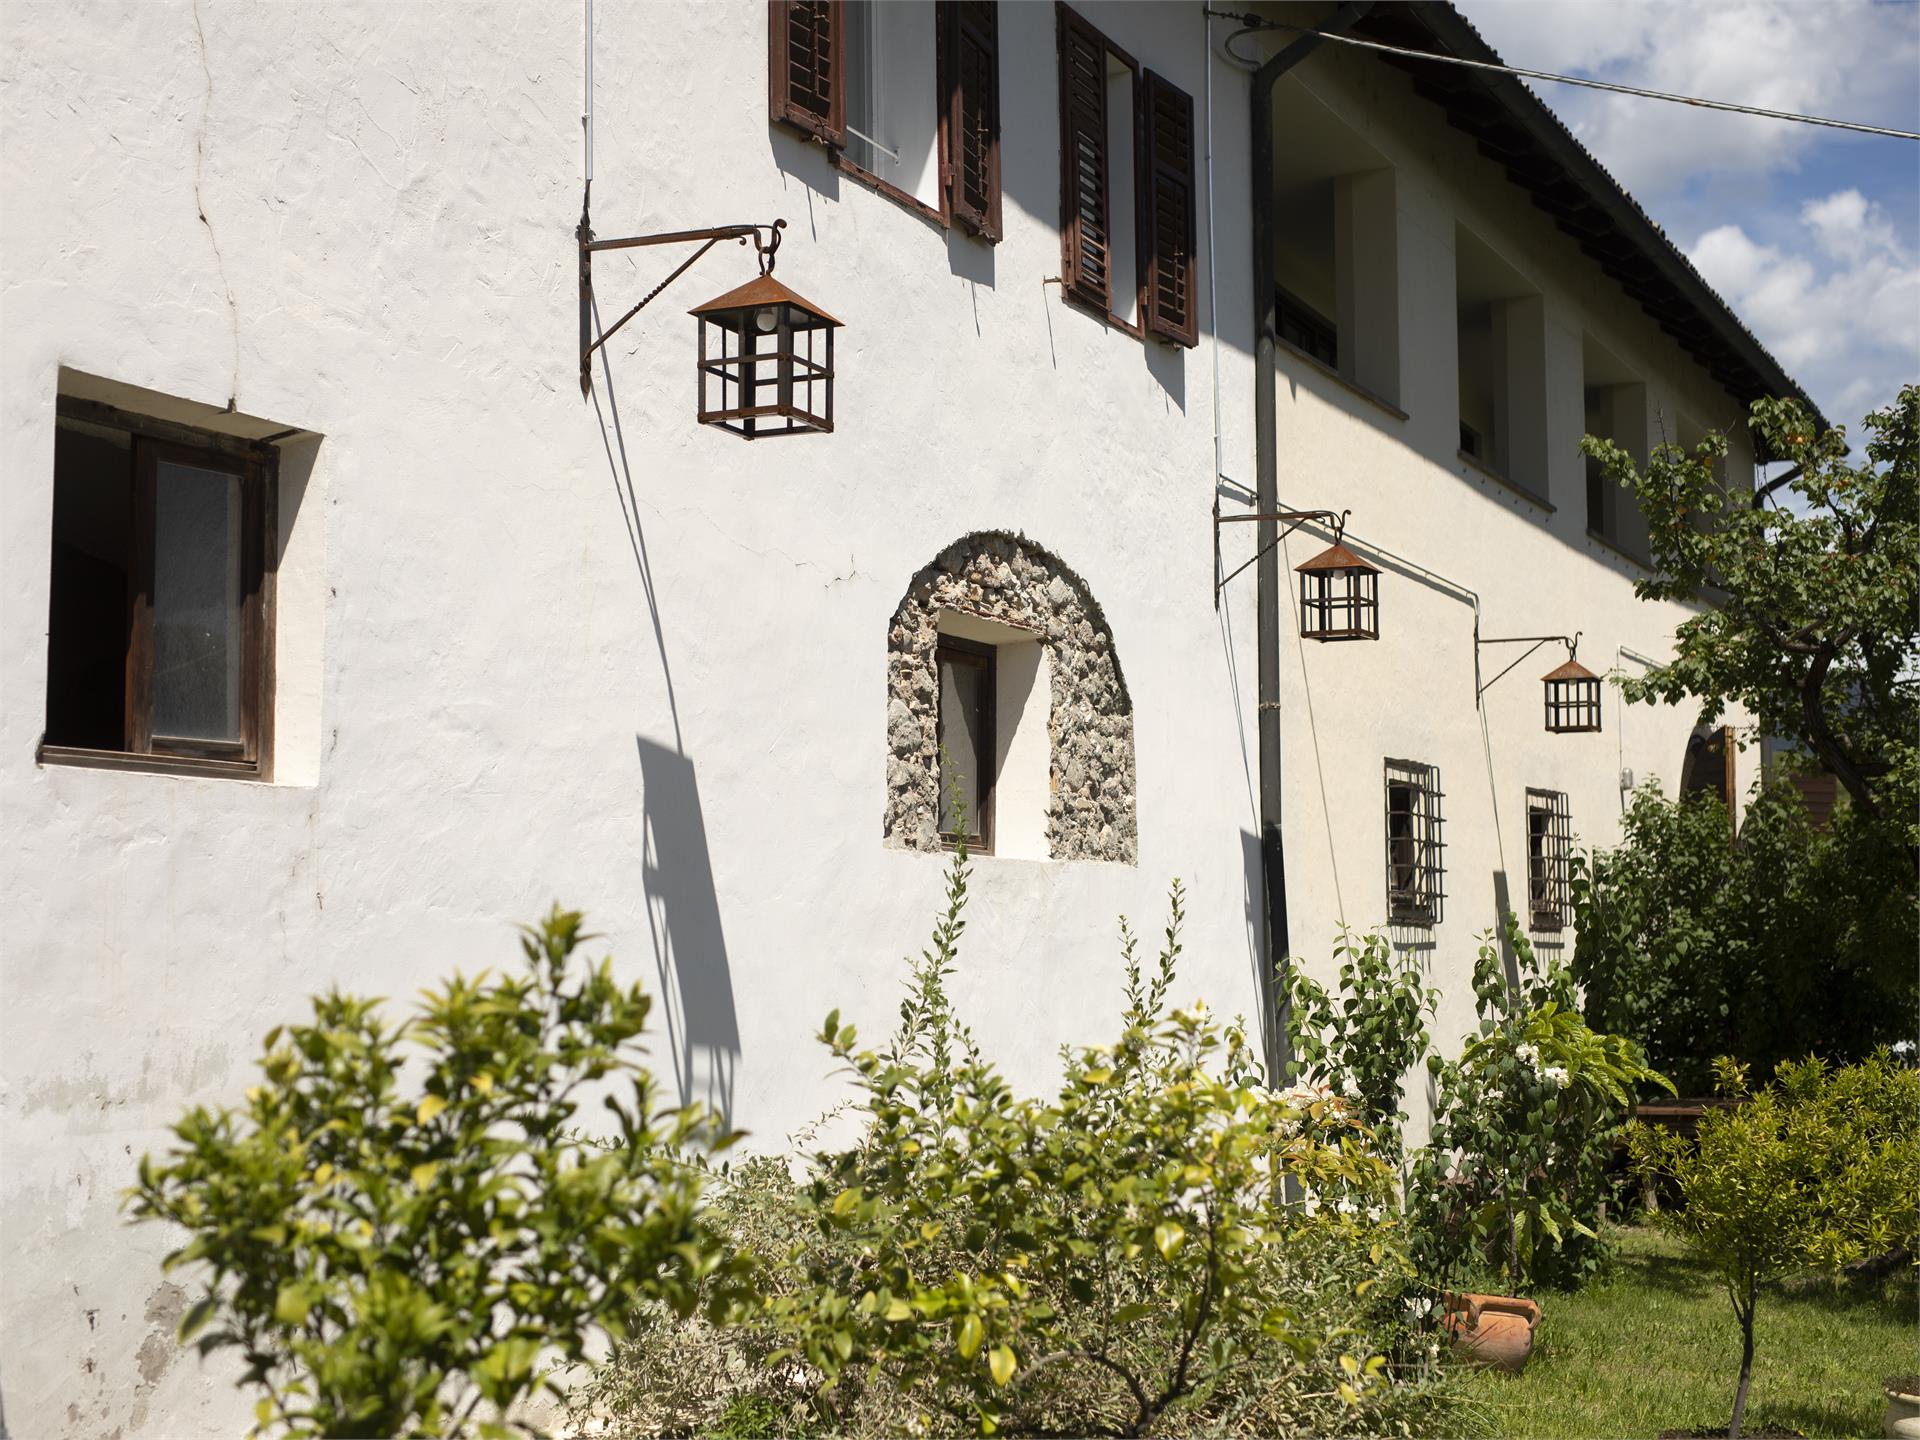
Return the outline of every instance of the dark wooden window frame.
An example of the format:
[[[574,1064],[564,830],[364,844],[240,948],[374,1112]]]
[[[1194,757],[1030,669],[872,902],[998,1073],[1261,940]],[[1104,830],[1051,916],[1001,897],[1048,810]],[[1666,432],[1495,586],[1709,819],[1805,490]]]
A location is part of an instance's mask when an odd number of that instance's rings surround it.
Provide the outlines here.
[[[131,561],[126,689],[125,750],[110,750],[52,744],[43,737],[35,756],[39,763],[172,774],[264,780],[272,775],[274,588],[278,546],[278,452],[275,446],[136,415],[96,402],[60,396],[56,417],[126,431],[131,437]],[[242,501],[240,739],[236,742],[199,741],[151,735],[152,583],[156,472],[161,461],[196,465],[240,476]]]
[[[855,162],[846,154],[846,21],[844,0],[826,0],[824,12],[830,57],[826,64],[829,105],[825,115],[796,102],[782,87],[781,78],[789,68],[791,0],[768,0],[770,119],[825,147],[830,164],[849,178],[946,230],[958,228],[991,245],[1002,239],[998,55],[996,34],[993,62],[995,73],[988,113],[988,201],[983,210],[954,205],[953,193],[961,183],[956,155],[959,104],[957,70],[964,18],[957,0],[936,0],[932,7],[936,38],[936,87],[929,101],[935,106],[939,204],[931,205]],[[982,32],[973,26],[971,38],[978,43]]]
[[[1430,928],[1441,923],[1444,905],[1444,875],[1443,796],[1437,767],[1407,760],[1385,760],[1385,796],[1386,894],[1388,922]],[[1405,853],[1396,853],[1396,840],[1405,841]]]
[[[1544,933],[1560,932],[1568,926],[1571,912],[1572,837],[1567,793],[1530,787],[1526,791],[1528,857],[1529,929]]]
[[[1192,96],[1137,60],[1063,0],[1056,0],[1056,79],[1058,90],[1061,185],[1062,292],[1064,299],[1131,337],[1187,347],[1197,344],[1198,257],[1196,240],[1198,203]],[[1078,43],[1096,49],[1131,72],[1135,266],[1134,283],[1136,322],[1123,319],[1112,306],[1116,281],[1112,268],[1111,168],[1124,158],[1105,153],[1106,101],[1103,58],[1100,133],[1108,179],[1099,203],[1105,234],[1097,246],[1104,251],[1104,284],[1096,285],[1087,279],[1080,257],[1083,247],[1073,134],[1076,123],[1069,83],[1069,48]],[[1184,286],[1185,321],[1160,315],[1154,294],[1155,216],[1159,177],[1154,151],[1153,101],[1159,94],[1186,107],[1185,174],[1169,171],[1169,184],[1184,184],[1187,198],[1180,217],[1184,227],[1180,242],[1187,264]]]
[[[1339,369],[1338,326],[1315,309],[1284,288],[1276,286],[1276,319],[1279,339],[1336,373]],[[1302,337],[1297,340],[1287,333],[1291,327]]]
[[[942,665],[961,664],[983,671],[977,729],[982,753],[976,754],[977,782],[980,798],[977,816],[979,835],[968,840],[969,853],[988,855],[993,853],[994,803],[997,774],[997,738],[996,725],[997,653],[994,646],[941,633],[935,647],[936,783],[940,788],[936,802],[936,817],[943,815],[945,776],[937,760],[945,746],[945,729],[942,714],[940,675]],[[941,840],[946,849],[955,849],[959,838],[957,832],[941,831]]]

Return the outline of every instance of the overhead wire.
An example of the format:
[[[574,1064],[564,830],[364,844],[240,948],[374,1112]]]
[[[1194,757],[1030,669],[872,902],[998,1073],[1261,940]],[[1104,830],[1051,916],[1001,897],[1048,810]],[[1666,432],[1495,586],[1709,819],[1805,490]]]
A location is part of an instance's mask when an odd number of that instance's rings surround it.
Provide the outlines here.
[[[1230,37],[1228,42],[1254,30],[1277,30],[1319,34],[1325,41],[1441,64],[1445,64],[1713,110],[1920,142],[1919,132],[1705,98],[1577,76],[1539,70],[1398,46],[1342,33],[1318,31],[1314,27],[1271,20],[1259,16],[1208,9],[1209,16],[1240,21],[1246,28]]]

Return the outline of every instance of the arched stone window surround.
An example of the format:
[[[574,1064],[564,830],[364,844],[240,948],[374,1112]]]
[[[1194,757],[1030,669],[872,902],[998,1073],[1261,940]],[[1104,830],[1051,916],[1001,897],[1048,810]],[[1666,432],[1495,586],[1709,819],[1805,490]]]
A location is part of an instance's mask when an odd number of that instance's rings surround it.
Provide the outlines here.
[[[1110,627],[1083,579],[1052,553],[1015,532],[979,530],[957,539],[913,577],[888,626],[886,800],[882,835],[890,847],[938,852],[935,644],[943,625],[965,616],[1035,635],[1046,654],[1048,780],[1044,822],[1046,859],[1135,863],[1137,856],[1135,765],[1132,706]]]

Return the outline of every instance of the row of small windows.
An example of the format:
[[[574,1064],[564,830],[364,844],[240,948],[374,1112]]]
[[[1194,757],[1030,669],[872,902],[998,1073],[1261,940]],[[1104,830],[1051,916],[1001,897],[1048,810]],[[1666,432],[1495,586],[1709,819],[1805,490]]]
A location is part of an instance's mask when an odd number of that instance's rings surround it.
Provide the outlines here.
[[[1430,929],[1442,923],[1445,895],[1443,791],[1437,766],[1390,758],[1385,763],[1386,908],[1389,924]],[[1526,794],[1528,908],[1529,928],[1538,933],[1556,933],[1568,926],[1571,902],[1572,835],[1566,793],[1530,787]]]
[[[1287,81],[1276,93],[1276,132],[1286,138],[1275,165],[1275,325],[1279,342],[1400,415],[1401,375],[1399,216],[1393,163],[1296,81]],[[1455,225],[1453,237],[1458,457],[1470,466],[1547,507],[1550,453],[1547,326],[1543,296],[1519,270],[1465,225]],[[1583,337],[1581,393],[1583,431],[1609,439],[1643,462],[1658,440],[1694,444],[1705,428],[1683,418],[1664,436],[1651,418],[1645,381],[1589,334]],[[1604,479],[1594,462],[1586,462],[1585,525],[1593,536],[1645,564],[1648,533],[1630,495]]]

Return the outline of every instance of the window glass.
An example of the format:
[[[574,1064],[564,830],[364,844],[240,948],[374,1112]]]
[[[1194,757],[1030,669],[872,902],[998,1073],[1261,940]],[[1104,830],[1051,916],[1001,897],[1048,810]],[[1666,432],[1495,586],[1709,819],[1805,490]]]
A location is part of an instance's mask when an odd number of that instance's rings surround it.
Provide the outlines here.
[[[945,759],[940,808],[942,834],[960,834],[960,816],[955,807],[963,807],[968,838],[977,839],[982,833],[985,768],[981,758],[991,754],[991,738],[984,733],[986,690],[990,677],[983,658],[943,650],[939,657],[940,706],[939,729]]]
[[[152,732],[156,737],[239,742],[242,657],[242,520],[241,483],[239,475],[162,460],[157,464],[154,503]]]

